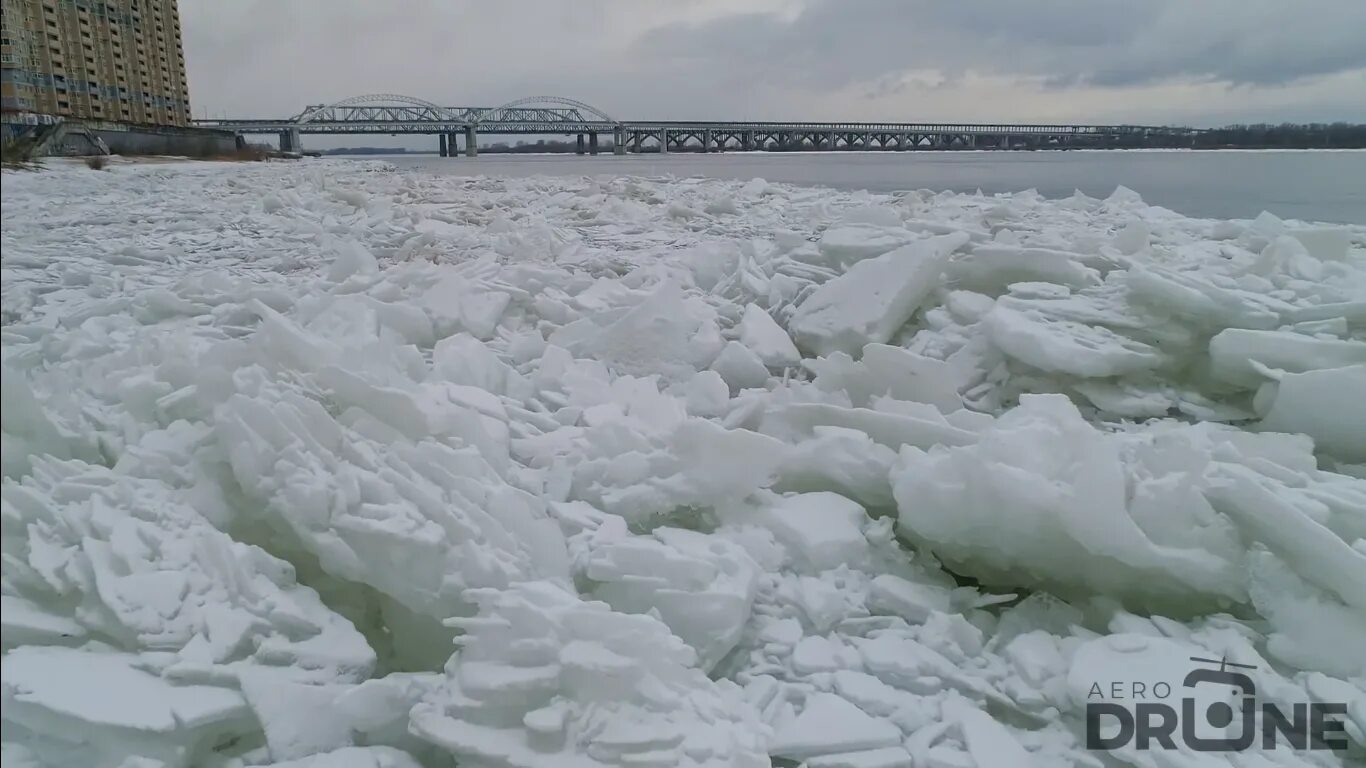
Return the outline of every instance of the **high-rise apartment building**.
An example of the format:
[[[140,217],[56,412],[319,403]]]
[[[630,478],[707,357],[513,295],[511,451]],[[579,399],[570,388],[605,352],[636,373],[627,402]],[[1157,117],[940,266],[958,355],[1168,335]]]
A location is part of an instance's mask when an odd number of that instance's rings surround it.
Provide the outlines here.
[[[177,0],[0,0],[3,4],[3,27],[0,33],[0,107],[8,116],[23,113],[160,125],[186,125],[191,117]]]

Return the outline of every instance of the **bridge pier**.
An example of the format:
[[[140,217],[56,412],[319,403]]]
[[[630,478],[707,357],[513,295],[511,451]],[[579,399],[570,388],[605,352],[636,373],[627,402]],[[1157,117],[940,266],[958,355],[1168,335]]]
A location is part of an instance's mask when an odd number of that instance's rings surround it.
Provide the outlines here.
[[[702,146],[701,151],[704,153],[710,153],[712,150],[712,131],[709,129],[704,129],[701,142]]]
[[[613,155],[625,155],[627,150],[625,132],[621,127],[614,128],[613,141]]]
[[[468,157],[476,157],[478,154],[477,141],[477,134],[475,126],[469,124],[465,129],[465,155]]]
[[[590,155],[597,155],[599,151],[598,142],[598,135],[596,132],[588,133],[588,150]]]
[[[448,145],[448,136],[445,132],[438,134],[439,142],[439,157],[445,158],[449,156]]]
[[[668,143],[669,133],[667,129],[661,129],[659,132],[659,150],[660,154],[667,154],[669,151]]]
[[[298,129],[291,128],[281,131],[279,137],[280,152],[301,152],[302,148],[300,134]]]
[[[575,155],[585,155],[585,138],[584,134],[580,133],[576,135],[576,144]]]

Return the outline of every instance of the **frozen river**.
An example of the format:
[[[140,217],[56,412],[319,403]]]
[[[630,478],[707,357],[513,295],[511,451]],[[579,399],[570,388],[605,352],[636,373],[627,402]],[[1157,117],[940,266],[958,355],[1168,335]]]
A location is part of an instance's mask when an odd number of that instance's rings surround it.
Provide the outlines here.
[[[4,171],[0,197],[0,766],[211,768],[783,768],[1066,768],[1123,765],[1341,768],[1366,762],[1366,226],[1196,219],[1149,205],[1131,190],[1101,197],[860,192],[753,180],[582,177],[596,168],[647,174],[680,169],[778,177],[903,169],[882,186],[942,185],[914,170],[1032,163],[1064,169],[1070,163],[1273,162],[1263,155],[901,156],[418,160],[419,167],[355,161],[110,163],[104,171],[56,158],[40,171]],[[1340,751],[1294,749],[1287,735],[1231,753],[1091,748],[1087,722],[1149,722],[1138,685],[1209,714],[1225,699],[1252,701],[1327,732]],[[1208,658],[1239,665],[1235,688],[1190,676]],[[1241,194],[1267,194],[1277,177],[1241,182],[1172,167]],[[1340,184],[1360,155],[1322,156]]]
[[[1067,196],[1079,189],[1089,195],[1105,197],[1119,184],[1135,189],[1148,201],[1195,217],[1252,218],[1265,209],[1285,218],[1366,224],[1366,151],[1167,151],[1109,152],[1083,151],[1079,152],[831,153],[755,153],[643,155],[581,157],[558,155],[490,155],[452,160],[432,156],[384,158],[399,165],[464,175],[482,174],[506,176],[608,174],[697,176],[726,179],[763,178],[770,181],[884,192],[923,188],[964,192],[1014,192],[1032,188],[1051,198]]]

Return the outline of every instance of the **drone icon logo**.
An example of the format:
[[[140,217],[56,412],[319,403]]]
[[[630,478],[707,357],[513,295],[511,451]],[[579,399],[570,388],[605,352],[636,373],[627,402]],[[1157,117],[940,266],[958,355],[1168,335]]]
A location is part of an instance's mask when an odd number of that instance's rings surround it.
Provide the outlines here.
[[[1247,665],[1229,662],[1226,656],[1218,660],[1210,659],[1199,657],[1190,657],[1190,661],[1219,665],[1219,672],[1225,672],[1229,666],[1242,669],[1253,670],[1258,668],[1254,665]]]

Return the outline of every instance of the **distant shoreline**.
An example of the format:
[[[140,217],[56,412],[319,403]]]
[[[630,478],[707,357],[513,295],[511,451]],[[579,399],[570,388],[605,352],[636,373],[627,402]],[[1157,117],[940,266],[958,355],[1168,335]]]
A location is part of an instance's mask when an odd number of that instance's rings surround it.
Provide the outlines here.
[[[910,155],[1011,154],[1084,152],[1089,153],[1222,153],[1238,152],[1259,153],[1285,152],[1344,153],[1366,152],[1366,148],[1237,147],[1216,148],[1091,148],[1014,150],[986,149],[856,150],[799,150],[795,151],[735,150],[725,152],[671,151],[663,156],[693,155],[714,157],[732,155],[755,156],[826,155]],[[321,157],[440,157],[439,152],[394,150],[374,151],[338,151],[322,150]],[[554,151],[532,152],[489,151],[481,147],[479,155],[543,157],[562,156],[578,156],[573,152]],[[630,153],[624,156],[614,156],[609,150],[595,155],[582,155],[582,157],[606,157],[661,156],[659,152]],[[444,158],[458,161],[468,159],[463,156]]]

